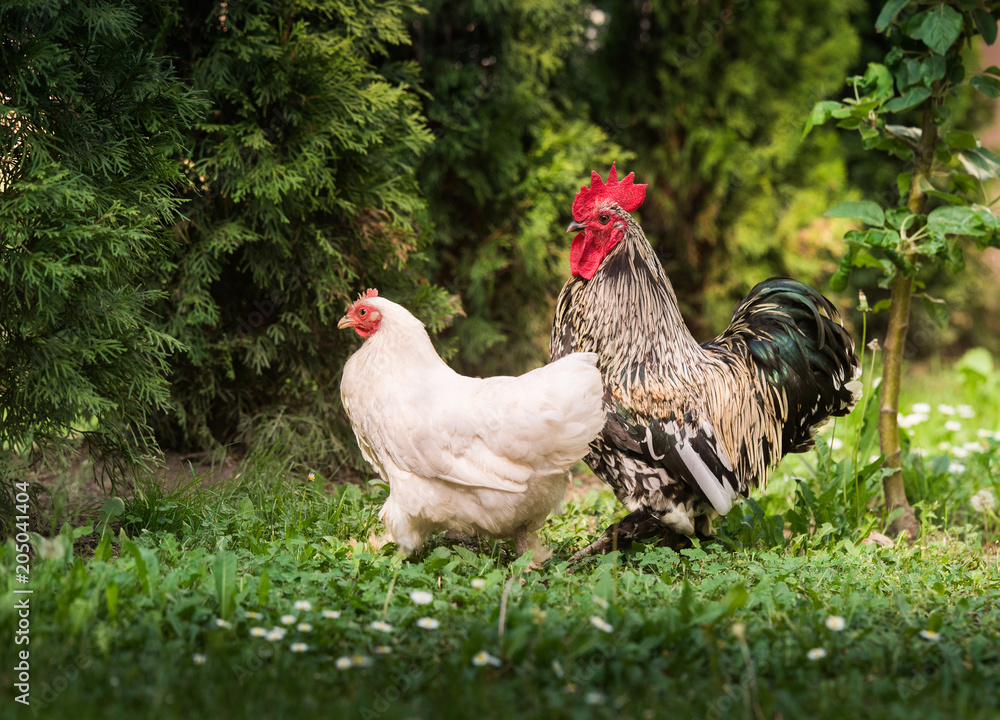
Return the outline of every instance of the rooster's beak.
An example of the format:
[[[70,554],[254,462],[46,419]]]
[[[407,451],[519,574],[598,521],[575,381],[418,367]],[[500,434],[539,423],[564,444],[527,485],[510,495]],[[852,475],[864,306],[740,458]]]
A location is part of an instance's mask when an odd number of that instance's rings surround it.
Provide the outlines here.
[[[566,232],[581,232],[587,230],[587,225],[576,221],[572,221],[569,225],[566,230]]]
[[[339,320],[337,325],[338,329],[343,329],[355,326],[354,322],[347,314]]]

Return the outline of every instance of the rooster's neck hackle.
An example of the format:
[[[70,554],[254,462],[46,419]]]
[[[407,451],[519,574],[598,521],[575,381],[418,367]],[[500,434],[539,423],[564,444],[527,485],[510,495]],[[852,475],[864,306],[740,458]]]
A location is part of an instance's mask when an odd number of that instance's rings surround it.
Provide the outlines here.
[[[586,283],[584,293],[589,299],[590,311],[597,311],[604,320],[603,335],[597,350],[609,363],[602,363],[602,367],[614,367],[620,370],[642,368],[643,372],[671,378],[677,376],[676,367],[693,367],[696,362],[704,362],[705,353],[688,329],[681,315],[674,290],[660,262],[640,227],[629,214],[622,212],[621,216],[627,225],[625,239],[609,253],[599,274]],[[625,385],[633,384],[635,371],[623,378]],[[630,342],[621,342],[620,338],[628,338]]]

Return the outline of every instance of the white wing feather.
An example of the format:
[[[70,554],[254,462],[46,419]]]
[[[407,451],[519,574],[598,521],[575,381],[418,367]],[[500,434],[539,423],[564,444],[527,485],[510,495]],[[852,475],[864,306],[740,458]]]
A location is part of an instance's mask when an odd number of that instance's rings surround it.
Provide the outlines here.
[[[467,487],[480,487],[522,493],[533,476],[563,473],[587,453],[588,444],[604,425],[601,407],[602,383],[596,366],[596,354],[574,354],[521,376],[478,379],[464,377],[450,371],[427,378],[419,387],[402,389],[382,400],[355,424],[363,454],[376,467],[391,465],[419,476],[439,479]]]

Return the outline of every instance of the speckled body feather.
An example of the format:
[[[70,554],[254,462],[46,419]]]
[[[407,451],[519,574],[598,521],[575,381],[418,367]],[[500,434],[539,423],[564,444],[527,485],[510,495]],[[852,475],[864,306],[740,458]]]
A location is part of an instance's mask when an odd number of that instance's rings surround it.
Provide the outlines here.
[[[820,294],[799,282],[778,277],[757,285],[735,311],[731,324],[722,335],[700,346],[683,323],[672,286],[639,225],[620,207],[611,202],[603,207],[624,223],[624,238],[609,251],[590,280],[577,276],[568,281],[558,298],[550,349],[553,360],[575,351],[597,352],[604,383],[605,426],[584,460],[630,510],[646,510],[679,534],[711,533],[710,519],[728,512],[736,498],[765,481],[768,470],[788,452],[801,452],[813,447],[816,430],[831,416],[847,415],[860,397],[859,368],[852,340],[833,305]]]

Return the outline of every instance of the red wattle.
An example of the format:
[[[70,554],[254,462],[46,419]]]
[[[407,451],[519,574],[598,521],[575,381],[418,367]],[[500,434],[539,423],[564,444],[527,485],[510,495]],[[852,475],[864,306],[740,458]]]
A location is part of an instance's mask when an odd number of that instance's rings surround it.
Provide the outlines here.
[[[588,280],[593,278],[606,254],[602,249],[598,241],[590,233],[586,232],[575,236],[572,242],[570,260],[572,274]]]

